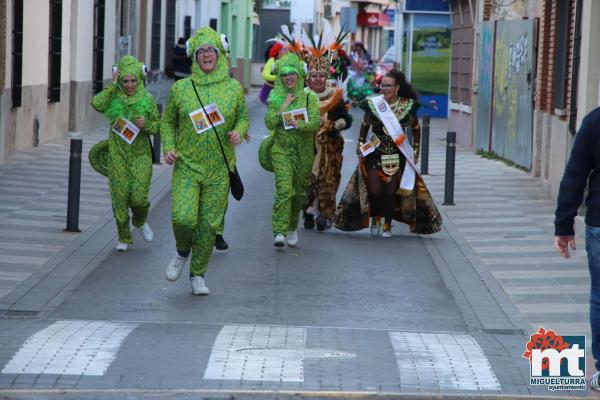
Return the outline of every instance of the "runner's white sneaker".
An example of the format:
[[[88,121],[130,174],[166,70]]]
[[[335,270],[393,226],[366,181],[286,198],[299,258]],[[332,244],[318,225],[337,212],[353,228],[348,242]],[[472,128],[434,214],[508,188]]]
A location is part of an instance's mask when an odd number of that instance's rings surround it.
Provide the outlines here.
[[[287,244],[292,247],[296,246],[298,242],[298,234],[297,230],[293,230],[295,231],[290,231],[287,236],[286,239]]]
[[[276,234],[274,238],[274,246],[278,248],[281,248],[285,247],[286,239],[284,235],[282,234]]]
[[[127,243],[123,243],[119,242],[115,248],[117,251],[122,252],[126,252],[128,249],[128,245]]]
[[[144,225],[140,228],[139,229],[143,238],[146,242],[150,242],[154,239],[154,234],[151,228],[148,223],[144,223]]]
[[[187,261],[189,257],[182,257],[177,254],[170,262],[166,270],[166,279],[171,282],[178,280]]]
[[[194,295],[207,295],[209,294],[209,290],[205,283],[205,282],[202,276],[193,276],[189,279],[191,280],[192,291]]]

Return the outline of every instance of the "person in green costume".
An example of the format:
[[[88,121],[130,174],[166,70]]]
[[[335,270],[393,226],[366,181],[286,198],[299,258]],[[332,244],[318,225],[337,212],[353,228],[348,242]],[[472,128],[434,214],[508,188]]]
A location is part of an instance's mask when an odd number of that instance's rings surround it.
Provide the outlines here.
[[[148,196],[152,173],[152,157],[149,135],[160,133],[160,118],[154,98],[145,88],[144,82],[146,67],[133,56],[124,56],[113,70],[113,81],[92,99],[92,107],[106,116],[112,127],[109,131],[107,163],[107,172],[114,216],[116,221],[119,242],[116,248],[119,251],[126,251],[129,244],[133,243],[129,223],[129,208],[132,212],[132,225],[140,231],[145,241],[152,241],[154,234],[146,221],[150,205]],[[123,137],[116,133],[114,129],[121,130],[126,119],[140,130],[136,137],[131,130],[125,130]],[[124,137],[134,138],[130,144]]]
[[[228,172],[219,143],[220,141],[230,169],[235,167],[235,147],[244,139],[249,127],[249,118],[242,87],[239,82],[228,76],[227,52],[229,48],[226,37],[207,27],[202,27],[186,42],[187,54],[193,59],[192,76],[177,81],[172,86],[162,118],[161,133],[165,162],[174,165],[172,181],[172,221],[177,253],[166,268],[166,280],[177,281],[190,257],[190,276],[193,295],[209,295],[209,290],[204,280],[217,232],[221,229],[230,188]],[[203,106],[212,121],[217,133],[212,129],[208,120],[202,116]]]
[[[319,127],[320,119],[318,98],[313,93],[304,91],[304,83],[306,72],[306,65],[296,54],[288,53],[275,63],[276,78],[274,88],[270,94],[265,119],[265,126],[273,132],[272,145],[269,150],[271,161],[275,175],[275,182],[276,190],[273,208],[272,225],[274,237],[274,247],[279,248],[284,248],[286,243],[290,246],[296,246],[298,242],[297,228],[299,220],[299,215],[305,201],[307,180],[311,172],[314,158],[314,136]],[[291,118],[287,111],[306,109],[308,120],[304,121]],[[284,127],[284,118],[287,122]]]

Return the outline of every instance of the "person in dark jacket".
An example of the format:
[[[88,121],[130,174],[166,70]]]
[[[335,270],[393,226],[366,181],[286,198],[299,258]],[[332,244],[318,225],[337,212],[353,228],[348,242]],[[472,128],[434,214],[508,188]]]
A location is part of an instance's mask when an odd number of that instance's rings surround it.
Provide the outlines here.
[[[586,185],[588,185],[588,193],[586,201],[585,230],[586,247],[591,281],[590,304],[590,318],[592,337],[592,354],[595,360],[596,371],[600,371],[600,108],[597,108],[585,117],[579,130],[576,135],[570,157],[561,180],[555,215],[555,230],[554,245],[563,257],[570,258],[569,248],[576,250],[574,227],[574,219],[582,202]],[[596,372],[590,382],[590,388],[600,392],[600,372]]]
[[[175,81],[182,79],[191,75],[191,71],[192,61],[188,56],[186,50],[186,41],[182,36],[178,40],[177,45],[173,47],[172,54],[172,58],[173,72]]]

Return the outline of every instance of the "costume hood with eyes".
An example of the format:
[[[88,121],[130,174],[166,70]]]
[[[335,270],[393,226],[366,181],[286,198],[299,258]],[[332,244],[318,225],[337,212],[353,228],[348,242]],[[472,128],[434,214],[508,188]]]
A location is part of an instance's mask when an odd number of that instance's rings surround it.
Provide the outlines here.
[[[229,45],[226,36],[222,34],[220,35],[210,27],[202,27],[186,43],[186,50],[188,55],[192,60],[192,78],[197,85],[206,85],[218,82],[228,78],[228,65],[227,61],[229,53]],[[200,47],[209,45],[217,49],[217,63],[215,69],[209,73],[205,73],[199,66],[196,57],[196,53]]]
[[[145,79],[147,72],[145,65],[132,56],[128,55],[122,58],[116,66],[119,72],[118,83],[118,90],[115,94],[108,108],[103,113],[112,124],[117,118],[124,117],[130,120],[134,119],[137,115],[143,115],[150,111],[155,104],[145,87]],[[124,90],[124,80],[126,76],[135,76],[137,83],[135,91],[132,95],[127,95]]]

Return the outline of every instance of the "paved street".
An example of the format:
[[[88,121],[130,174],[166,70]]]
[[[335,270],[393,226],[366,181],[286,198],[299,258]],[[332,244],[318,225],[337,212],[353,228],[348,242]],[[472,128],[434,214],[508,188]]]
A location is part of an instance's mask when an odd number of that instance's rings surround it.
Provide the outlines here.
[[[528,175],[496,161],[485,160],[462,148],[457,153],[456,206],[442,206],[445,120],[433,122],[430,174],[426,179],[444,215],[444,230],[431,237],[411,235],[406,227],[396,224],[393,239],[371,238],[367,231],[357,233],[301,231],[299,247],[279,252],[273,251],[270,216],[274,186],[273,176],[257,166],[257,149],[266,132],[262,122],[264,110],[253,91],[248,97],[254,141],[238,148],[238,166],[247,191],[241,203],[230,198],[224,235],[230,245],[229,252],[214,254],[206,278],[212,294],[207,297],[192,296],[189,281],[183,277],[175,284],[165,281],[164,270],[175,249],[170,223],[169,166],[156,166],[151,195],[153,202],[149,221],[155,232],[155,242],[145,244],[137,233],[128,253],[115,253],[116,237],[105,180],[84,163],[81,234],[63,233],[66,190],[67,141],[46,146],[58,166],[49,162],[47,151],[18,156],[13,167],[0,170],[2,222],[0,226],[0,277],[2,282],[0,332],[0,397],[27,399],[48,398],[320,398],[324,397],[437,398],[442,394],[452,398],[523,395],[564,397],[592,395],[587,392],[552,392],[529,385],[529,363],[521,357],[529,335],[541,324],[562,334],[587,334],[585,294],[589,280],[582,255],[570,263],[562,262],[551,248],[552,203]],[[347,133],[342,186],[356,165],[354,151],[359,125]],[[83,136],[86,150],[103,135],[104,127]],[[530,276],[543,273],[545,278],[531,280]]]

